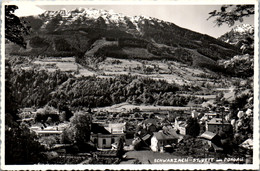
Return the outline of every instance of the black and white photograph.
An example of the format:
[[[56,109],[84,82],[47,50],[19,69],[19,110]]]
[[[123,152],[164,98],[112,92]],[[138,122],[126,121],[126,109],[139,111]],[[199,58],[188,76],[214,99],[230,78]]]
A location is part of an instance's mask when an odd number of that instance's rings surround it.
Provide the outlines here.
[[[173,169],[177,167],[183,168],[212,169],[217,168],[259,169],[259,153],[258,48],[258,0],[247,1],[212,1],[181,3],[181,1],[150,1],[146,2],[136,1],[113,1],[109,3],[104,1],[21,1],[2,2],[1,29],[1,169],[65,169],[107,169],[111,168],[126,169]]]

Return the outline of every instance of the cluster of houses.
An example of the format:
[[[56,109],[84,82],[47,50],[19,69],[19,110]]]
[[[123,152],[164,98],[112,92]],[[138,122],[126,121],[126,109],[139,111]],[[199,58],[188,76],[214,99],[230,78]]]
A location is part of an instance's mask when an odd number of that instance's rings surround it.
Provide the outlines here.
[[[164,118],[171,118],[172,113],[162,113],[157,112],[152,115],[149,112],[149,117],[138,120],[138,124],[134,128],[132,139],[128,137],[129,129],[130,126],[129,121],[123,121],[119,122],[115,121],[111,122],[107,122],[103,120],[92,120],[91,128],[90,141],[94,144],[98,151],[112,151],[117,149],[120,137],[129,142],[124,144],[124,148],[126,151],[133,150],[145,149],[157,152],[172,152],[176,145],[182,141],[183,141],[185,135],[189,135],[190,130],[192,129],[187,122],[187,117],[181,117],[187,114],[176,115],[173,120]],[[189,116],[196,119],[199,125],[204,127],[203,132],[197,137],[217,153],[223,151],[223,148],[219,131],[228,131],[234,127],[228,118],[224,117],[216,112],[211,111],[205,112],[198,112],[194,110],[190,112]],[[30,127],[31,131],[34,131],[39,137],[50,136],[60,136],[68,124],[64,124],[43,127],[35,126]],[[240,145],[246,148],[252,148],[252,140],[249,139]],[[136,113],[141,111],[137,111]]]
[[[125,139],[126,123],[113,123],[102,125],[104,124],[96,123],[92,123],[91,129],[90,140],[96,147],[99,150],[103,150],[116,149],[118,141],[121,137]],[[49,126],[43,127],[45,126],[32,126],[31,125],[30,130],[36,134],[39,138],[51,136],[55,137],[60,138],[62,134],[64,129],[69,125],[67,124],[58,124],[60,125]],[[42,144],[45,145],[47,144]]]
[[[151,150],[156,152],[160,151],[162,152],[170,147],[172,147],[183,140],[183,136],[188,135],[190,129],[192,129],[187,123],[185,119],[178,117],[175,120],[175,122],[170,124],[171,125],[164,126],[158,131],[157,127],[156,129],[155,123],[148,119],[149,125],[144,123],[146,123],[145,121],[143,124],[145,129],[139,130],[138,133],[137,131],[138,135],[135,139],[134,138],[133,145],[137,146],[143,142],[143,146],[149,144]],[[231,124],[221,118],[213,118],[206,122],[205,128],[206,128],[205,132],[198,137],[214,148],[215,151],[222,151],[223,149],[221,147],[220,138],[217,133],[221,130],[228,130],[231,128]],[[192,115],[192,117],[197,117],[196,115]],[[150,142],[147,142],[148,136]],[[139,148],[134,148],[137,149]]]

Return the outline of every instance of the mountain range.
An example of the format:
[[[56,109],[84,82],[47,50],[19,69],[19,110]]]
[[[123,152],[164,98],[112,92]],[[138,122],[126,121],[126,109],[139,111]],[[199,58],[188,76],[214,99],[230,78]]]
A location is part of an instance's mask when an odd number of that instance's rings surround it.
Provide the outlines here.
[[[252,25],[248,24],[240,24],[242,25],[237,25],[237,26],[231,29],[232,30],[228,32],[218,38],[218,39],[226,42],[232,44],[237,45],[235,44],[239,43],[239,41],[245,37],[252,35],[254,35],[254,27]]]
[[[27,45],[26,49],[21,48],[17,51],[17,47],[13,44],[9,53],[13,54],[37,56],[76,56],[79,63],[83,64],[87,58],[95,58],[101,60],[105,57],[109,57],[127,59],[162,60],[170,60],[180,62],[191,66],[204,67],[214,70],[219,70],[217,63],[218,60],[226,60],[231,58],[236,55],[241,54],[240,47],[233,45],[228,41],[222,37],[216,39],[210,36],[179,27],[173,23],[150,17],[142,16],[134,16],[132,17],[110,11],[91,8],[79,8],[69,11],[65,10],[53,11],[47,11],[37,16],[32,16],[21,18],[31,26],[31,34],[26,37]]]
[[[234,45],[239,48],[242,49],[243,49],[244,53],[248,53],[253,55],[254,47],[254,28],[252,25],[248,24],[242,24],[235,27],[230,31],[226,33],[220,37],[218,39],[227,43]]]

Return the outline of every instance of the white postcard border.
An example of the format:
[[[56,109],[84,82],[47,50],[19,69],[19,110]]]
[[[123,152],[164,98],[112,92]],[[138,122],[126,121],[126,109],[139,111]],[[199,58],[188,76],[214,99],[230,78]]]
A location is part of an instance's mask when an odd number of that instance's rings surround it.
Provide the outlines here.
[[[191,170],[196,169],[204,170],[209,169],[232,169],[236,170],[249,169],[259,169],[259,101],[259,58],[258,60],[259,52],[259,47],[258,43],[259,39],[259,35],[258,31],[259,27],[259,6],[257,0],[228,0],[223,1],[219,0],[201,0],[197,1],[193,0],[187,0],[183,1],[179,0],[171,1],[166,0],[160,1],[143,0],[143,1],[138,0],[114,1],[107,1],[90,0],[86,1],[3,1],[1,8],[1,21],[2,19],[1,28],[1,169],[4,170],[75,170],[92,169],[96,170],[113,169],[139,170],[144,169],[168,170],[169,169],[187,169]],[[4,83],[5,79],[4,77],[5,71],[5,63],[4,56],[5,52],[4,43],[4,5],[13,4],[20,4],[20,3],[24,4],[29,3],[40,5],[55,5],[62,4],[71,5],[75,4],[80,5],[80,4],[91,5],[101,5],[105,4],[114,5],[142,5],[140,4],[153,5],[163,4],[166,5],[186,5],[190,4],[197,5],[202,5],[233,4],[255,4],[255,43],[255,47],[254,70],[254,128],[254,143],[253,164],[163,164],[155,164],[149,165],[145,164],[137,165],[73,165],[5,165],[4,156],[4,145],[5,139],[4,135],[5,123],[4,113],[5,95],[5,87]]]

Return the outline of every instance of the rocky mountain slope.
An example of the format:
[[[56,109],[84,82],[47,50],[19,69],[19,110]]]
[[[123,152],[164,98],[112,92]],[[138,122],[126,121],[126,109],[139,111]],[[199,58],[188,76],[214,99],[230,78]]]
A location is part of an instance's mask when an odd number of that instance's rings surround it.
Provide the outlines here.
[[[240,53],[239,48],[204,34],[197,33],[187,29],[182,28],[172,23],[163,21],[158,19],[144,16],[136,16],[130,17],[110,11],[94,9],[77,8],[71,11],[62,10],[58,11],[47,11],[40,15],[36,16],[29,16],[22,19],[26,20],[32,28],[32,33],[27,39],[28,44],[26,50],[22,49],[17,52],[17,47],[10,47],[11,54],[38,56],[76,56],[79,63],[84,64],[87,58],[92,58],[100,60],[107,57],[126,59],[136,59],[155,60],[162,59],[175,61],[194,66],[203,67],[207,67],[214,70],[220,70],[216,61],[223,59],[228,59]]]
[[[253,51],[254,47],[254,26],[253,26],[249,24],[242,24],[235,27],[230,31],[226,33],[217,39],[236,46],[241,49],[246,52],[244,53],[249,53],[249,51]]]
[[[246,36],[253,35],[254,33],[254,27],[252,25],[248,24],[240,24],[242,25],[238,25],[232,29],[228,32],[218,38],[218,39],[227,42],[225,43],[236,44],[242,39],[244,39],[242,38]]]
[[[235,27],[217,39],[228,43],[234,45],[242,50],[243,55],[237,55],[230,59],[224,60],[219,60],[218,62],[220,66],[233,73],[232,75],[239,76],[249,77],[253,76],[254,72],[254,42],[254,26],[247,24],[242,24]]]

